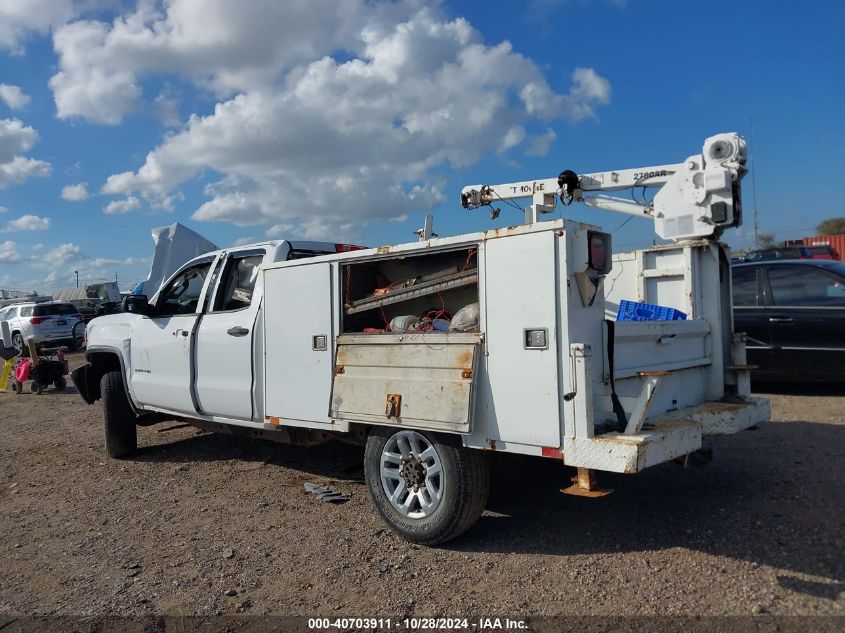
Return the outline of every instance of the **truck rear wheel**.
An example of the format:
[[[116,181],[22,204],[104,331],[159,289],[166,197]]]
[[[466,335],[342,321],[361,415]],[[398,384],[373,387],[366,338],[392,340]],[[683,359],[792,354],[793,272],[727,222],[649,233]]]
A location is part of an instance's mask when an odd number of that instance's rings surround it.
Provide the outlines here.
[[[110,457],[118,458],[130,455],[137,449],[137,432],[135,415],[130,406],[123,383],[123,379],[120,371],[114,370],[105,373],[102,377],[100,386],[103,405],[106,448]]]
[[[482,452],[463,447],[457,437],[403,429],[376,428],[368,437],[365,453],[365,477],[374,505],[390,527],[408,541],[432,546],[453,539],[469,529],[481,516],[489,494],[490,485],[489,466]]]

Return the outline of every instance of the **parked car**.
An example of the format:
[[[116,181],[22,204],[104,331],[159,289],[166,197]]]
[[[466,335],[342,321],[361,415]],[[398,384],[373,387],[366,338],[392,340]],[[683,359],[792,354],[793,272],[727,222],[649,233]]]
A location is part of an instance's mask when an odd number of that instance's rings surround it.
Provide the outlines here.
[[[814,245],[810,246],[793,246],[758,250],[749,252],[740,261],[749,262],[772,260],[797,259],[836,259],[835,253],[829,245]]]
[[[69,302],[74,305],[82,316],[85,322],[87,323],[98,315],[98,310],[103,301],[104,300],[88,298],[89,299],[71,299]]]
[[[808,253],[810,259],[819,259],[834,260],[838,259],[836,253],[832,247],[828,245],[811,245],[809,246],[802,247],[802,252]]]
[[[66,344],[75,347],[73,326],[84,319],[78,309],[69,302],[43,302],[41,303],[24,303],[16,304],[0,310],[0,320],[8,321],[12,337],[12,343],[23,355],[27,354],[25,341],[30,336],[34,337],[36,345],[40,346],[46,344]],[[77,338],[82,336],[81,327],[76,329]]]
[[[733,295],[735,331],[746,332],[749,338],[747,345],[748,362],[759,367],[751,373],[753,378],[768,380],[840,381],[845,379],[845,263],[828,260],[799,259],[795,260],[773,260],[733,265]]]

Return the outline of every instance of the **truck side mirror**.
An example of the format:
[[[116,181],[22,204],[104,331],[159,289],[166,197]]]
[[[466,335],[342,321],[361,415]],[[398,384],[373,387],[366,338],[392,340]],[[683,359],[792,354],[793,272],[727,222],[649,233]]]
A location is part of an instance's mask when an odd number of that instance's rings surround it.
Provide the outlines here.
[[[122,308],[124,312],[146,316],[150,316],[154,310],[150,305],[146,295],[128,295],[123,300]]]

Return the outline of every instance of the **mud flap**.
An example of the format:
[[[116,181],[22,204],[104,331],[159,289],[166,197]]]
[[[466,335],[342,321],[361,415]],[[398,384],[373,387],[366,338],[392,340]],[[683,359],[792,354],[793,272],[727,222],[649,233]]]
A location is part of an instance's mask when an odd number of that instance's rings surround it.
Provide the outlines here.
[[[71,372],[71,379],[83,400],[89,405],[94,403],[99,396],[97,385],[93,385],[93,373],[91,363],[87,363]]]

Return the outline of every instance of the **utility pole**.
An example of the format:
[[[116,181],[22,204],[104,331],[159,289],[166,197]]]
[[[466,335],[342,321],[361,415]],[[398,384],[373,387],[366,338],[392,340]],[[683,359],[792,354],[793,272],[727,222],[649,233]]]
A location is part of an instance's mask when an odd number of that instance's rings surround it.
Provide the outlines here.
[[[76,286],[78,289],[79,285],[79,274],[78,270],[75,270],[74,272],[76,276]]]
[[[753,160],[753,116],[749,116],[750,125],[748,150],[749,148],[749,162],[751,166],[752,192],[752,209],[753,219],[754,241],[754,248],[759,248],[758,235],[759,225],[758,218],[756,192],[756,164]]]

